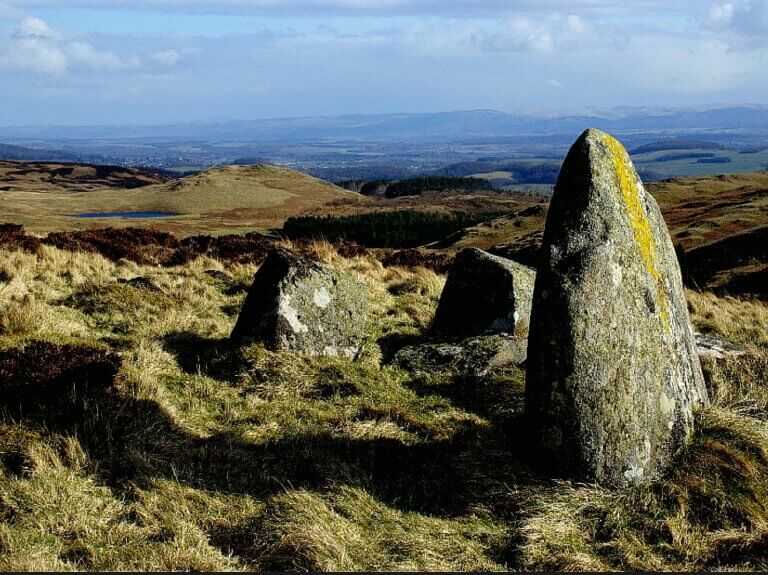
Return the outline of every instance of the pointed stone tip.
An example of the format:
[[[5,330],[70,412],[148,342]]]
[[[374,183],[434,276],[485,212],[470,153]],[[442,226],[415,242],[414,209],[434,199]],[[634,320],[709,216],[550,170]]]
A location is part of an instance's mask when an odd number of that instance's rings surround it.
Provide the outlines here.
[[[570,169],[565,172],[571,171],[574,166],[587,166],[590,170],[595,166],[606,162],[617,166],[622,162],[632,163],[628,153],[622,143],[607,132],[593,128],[587,128],[574,143],[566,157],[564,165]]]
[[[601,139],[609,135],[607,133],[595,128],[588,128],[581,134],[581,138],[586,139]]]
[[[586,141],[590,143],[604,143],[607,141],[619,142],[616,138],[610,134],[601,130],[593,128],[587,128],[580,136],[577,141],[578,142]]]

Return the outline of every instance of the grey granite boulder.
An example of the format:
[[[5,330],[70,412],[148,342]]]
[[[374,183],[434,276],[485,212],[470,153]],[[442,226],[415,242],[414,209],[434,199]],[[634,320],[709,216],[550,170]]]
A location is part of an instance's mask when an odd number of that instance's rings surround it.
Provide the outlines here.
[[[495,333],[524,334],[528,328],[535,273],[532,269],[507,259],[493,255],[476,248],[468,248],[457,254],[441,297],[432,326],[434,332],[448,336],[470,336]]]
[[[345,274],[294,255],[284,250],[277,249],[272,251],[257,272],[231,336],[233,342],[261,341],[271,350],[290,350],[308,354],[356,357],[363,341],[367,310],[366,287]]]
[[[526,396],[526,412],[541,444],[554,460],[565,464],[576,477],[610,486],[632,485],[662,473],[693,431],[694,409],[708,400],[674,247],[656,201],[646,192],[623,145],[606,133],[589,129],[574,143],[561,169],[548,214],[533,302],[529,339]]]
[[[413,373],[423,373],[436,375],[449,374],[483,377],[494,369],[510,365],[518,365],[526,361],[527,343],[525,339],[510,335],[491,335],[469,338],[455,342],[435,343],[424,343],[403,348],[394,357],[394,364]]]

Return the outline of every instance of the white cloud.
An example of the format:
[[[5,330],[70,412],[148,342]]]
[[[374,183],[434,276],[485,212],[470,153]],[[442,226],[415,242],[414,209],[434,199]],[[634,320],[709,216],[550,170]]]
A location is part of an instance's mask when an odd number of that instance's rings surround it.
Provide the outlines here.
[[[721,4],[713,5],[710,9],[708,22],[712,25],[716,27],[728,26],[732,21],[735,10],[735,7],[733,3],[725,3]]]
[[[151,56],[153,60],[163,65],[170,67],[174,66],[178,62],[180,58],[179,52],[173,49],[161,51],[155,53]]]
[[[559,89],[563,88],[563,84],[561,82],[556,79],[552,79],[547,82],[548,86]]]
[[[32,38],[14,40],[0,55],[0,66],[32,71],[41,74],[59,77],[65,73],[68,67],[67,57],[59,47],[43,40]]]
[[[10,30],[5,45],[0,46],[0,66],[30,71],[40,74],[61,77],[71,68],[78,67],[101,71],[115,71],[139,67],[141,63],[137,57],[124,58],[111,51],[103,51],[86,42],[65,40],[63,34],[41,19],[33,17],[24,17],[18,25]]]
[[[18,39],[35,39],[56,40],[60,38],[60,34],[52,28],[44,21],[38,18],[32,17],[25,17],[17,27],[11,30],[11,37]]]
[[[566,19],[567,29],[576,34],[584,34],[590,32],[591,27],[583,18],[577,15],[569,14]]]
[[[124,59],[112,52],[98,50],[88,43],[80,42],[69,42],[66,47],[66,52],[70,60],[74,64],[78,64],[96,70],[113,71],[139,67],[141,63],[137,57],[133,57]]]
[[[478,31],[473,38],[476,45],[486,52],[513,52],[522,53],[529,52],[545,54],[554,52],[559,48],[571,42],[578,42],[592,30],[591,24],[581,17],[576,15],[570,15],[564,16],[556,14],[540,19],[535,19],[524,16],[513,17],[506,22],[505,30],[498,32]]]
[[[474,35],[474,42],[485,52],[531,52],[548,53],[553,51],[554,45],[553,35],[548,27],[527,17],[515,17],[508,21],[505,31],[492,33],[480,31]]]
[[[764,36],[768,34],[768,0],[741,0],[736,2],[730,2],[713,5],[710,9],[708,23],[710,27],[721,30],[727,30],[739,34],[749,36]]]

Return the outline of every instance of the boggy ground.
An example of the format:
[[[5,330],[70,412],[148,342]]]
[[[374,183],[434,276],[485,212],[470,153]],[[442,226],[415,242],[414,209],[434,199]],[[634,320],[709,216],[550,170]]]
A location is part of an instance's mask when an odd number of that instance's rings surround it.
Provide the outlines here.
[[[614,492],[567,481],[528,450],[522,411],[523,370],[507,368],[482,380],[418,377],[385,364],[394,349],[420,336],[432,318],[445,277],[423,268],[384,267],[370,252],[343,258],[327,243],[302,245],[302,252],[359,277],[368,286],[372,308],[364,352],[358,362],[269,352],[256,345],[235,351],[225,343],[257,265],[199,257],[169,268],[42,245],[0,251],[0,569],[177,570],[262,570],[699,569],[766,569],[768,563],[768,309],[763,303],[688,292],[690,306],[697,328],[747,345],[747,356],[704,364],[714,405],[698,415],[698,432],[667,477],[643,487]],[[138,276],[151,280],[161,292],[116,281]]]

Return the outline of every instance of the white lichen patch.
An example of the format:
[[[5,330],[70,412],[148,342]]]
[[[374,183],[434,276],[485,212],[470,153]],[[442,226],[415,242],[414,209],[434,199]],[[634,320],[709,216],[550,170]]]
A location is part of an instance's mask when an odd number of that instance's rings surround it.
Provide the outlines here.
[[[279,315],[283,316],[295,333],[309,333],[309,328],[299,320],[297,311],[290,305],[290,297],[287,295],[280,299],[278,311]]]
[[[640,481],[644,478],[644,468],[640,466],[632,466],[624,472],[624,476],[628,482],[632,483],[636,483]]]
[[[315,304],[316,305],[324,310],[331,302],[331,296],[328,291],[325,287],[322,287],[316,290],[315,290],[313,299]]]

